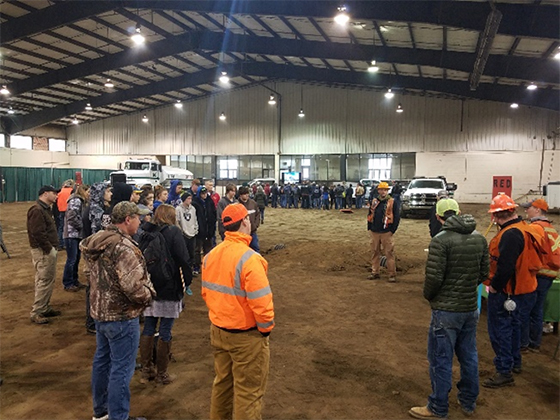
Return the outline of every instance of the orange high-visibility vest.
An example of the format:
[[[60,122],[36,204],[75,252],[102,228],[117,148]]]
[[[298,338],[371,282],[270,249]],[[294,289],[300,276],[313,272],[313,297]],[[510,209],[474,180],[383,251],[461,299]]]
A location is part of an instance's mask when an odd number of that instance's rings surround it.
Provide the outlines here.
[[[542,233],[545,237],[550,248],[549,253],[545,256],[544,260],[545,266],[536,274],[548,277],[552,279],[558,277],[560,265],[560,238],[558,232],[554,229],[549,221],[543,220],[536,220],[531,223],[531,225],[538,229],[542,229]]]
[[[483,283],[489,285],[497,270],[497,263],[500,256],[499,245],[502,235],[509,229],[517,229],[521,231],[524,237],[524,248],[517,260],[515,271],[515,290],[513,290],[511,278],[507,281],[505,293],[518,295],[530,293],[535,291],[537,287],[536,272],[542,268],[542,263],[533,243],[533,237],[536,231],[525,222],[522,221],[508,226],[500,230],[496,236],[491,240],[489,245],[490,265],[489,279]]]
[[[70,187],[63,187],[59,193],[58,192],[57,202],[57,206],[59,211],[62,212],[66,212],[68,204],[67,201],[71,194],[74,188]]]
[[[217,246],[205,257],[202,268],[202,295],[208,307],[210,320],[215,326],[229,330],[247,330],[257,327],[259,331],[264,333],[269,332],[274,328],[274,312],[272,294],[267,275],[268,264],[262,256],[248,247],[251,240],[251,236],[238,232],[232,232],[226,231],[224,241]]]

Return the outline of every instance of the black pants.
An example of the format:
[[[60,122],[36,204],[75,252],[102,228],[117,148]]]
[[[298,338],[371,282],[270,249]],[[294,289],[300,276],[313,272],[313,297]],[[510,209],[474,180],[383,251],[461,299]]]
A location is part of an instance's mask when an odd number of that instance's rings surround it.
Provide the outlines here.
[[[201,251],[205,255],[212,250],[212,242],[211,238],[205,239],[196,237],[195,254],[195,266],[200,270],[202,263],[202,258]]]
[[[192,269],[195,263],[195,253],[196,241],[196,237],[188,238],[187,236],[183,236],[185,241],[186,246],[189,256],[189,264]]]

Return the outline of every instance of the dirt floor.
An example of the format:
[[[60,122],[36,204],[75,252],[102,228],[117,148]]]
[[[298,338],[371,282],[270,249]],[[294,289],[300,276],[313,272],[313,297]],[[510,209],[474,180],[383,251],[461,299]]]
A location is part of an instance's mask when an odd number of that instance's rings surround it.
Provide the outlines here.
[[[429,239],[427,219],[404,219],[395,237],[398,260],[398,283],[388,283],[385,276],[379,281],[366,281],[370,256],[364,209],[346,215],[335,211],[267,209],[265,223],[259,230],[262,251],[268,261],[276,311],[276,327],[271,336],[271,368],[263,415],[267,419],[404,419],[410,407],[425,404],[430,388],[426,350],[430,308],[422,296],[423,273]],[[25,216],[30,203],[0,204],[0,219],[12,260],[0,253],[0,353],[2,385],[0,389],[0,419],[91,419],[90,369],[95,347],[95,337],[86,334],[84,323],[84,293],[64,293],[61,280],[66,253],[59,253],[56,285],[51,304],[64,313],[47,326],[30,324],[29,313],[33,298],[33,272],[26,232]],[[179,377],[173,384],[163,387],[141,385],[136,374],[132,382],[131,415],[144,415],[149,419],[203,419],[208,417],[213,368],[206,307],[200,295],[200,283],[195,280],[193,287],[194,295],[186,298],[186,309],[174,327],[174,353],[177,360],[169,369]],[[556,419],[560,418],[559,399],[560,365],[552,357],[558,341],[558,335],[550,334],[543,338],[542,353],[525,356],[523,374],[516,376],[516,387],[497,390],[481,389],[476,419]],[[493,373],[492,354],[483,310],[478,335],[481,378]],[[489,225],[485,205],[463,205],[463,211],[475,214],[483,233]],[[450,395],[450,418],[464,418],[456,402],[456,388]],[[285,244],[285,249],[272,250],[276,244]],[[454,367],[454,380],[458,379],[458,368]]]

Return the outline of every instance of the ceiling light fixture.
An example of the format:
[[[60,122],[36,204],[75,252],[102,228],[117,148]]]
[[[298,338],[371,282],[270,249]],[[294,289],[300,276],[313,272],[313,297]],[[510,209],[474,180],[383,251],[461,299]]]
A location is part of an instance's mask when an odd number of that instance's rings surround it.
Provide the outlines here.
[[[224,121],[226,120],[226,116],[224,112],[221,112],[220,116],[219,117],[220,120]]]
[[[270,105],[274,105],[276,104],[276,100],[274,95],[272,93],[269,98],[268,104]]]
[[[227,76],[227,72],[223,71],[222,73],[221,71],[221,76],[219,77],[219,81],[222,83],[228,83],[229,81],[229,77]]]
[[[85,109],[87,111],[91,111],[93,109],[90,103],[87,103]]]
[[[516,109],[519,107],[518,103],[512,103],[510,106],[511,108]]]
[[[300,88],[300,102],[301,106],[300,111],[298,115],[298,117],[303,118],[305,115],[303,108],[303,85],[301,85]]]
[[[375,73],[379,71],[379,66],[377,66],[376,61],[377,60],[373,60],[372,59],[371,64],[368,68],[368,72],[373,73]]]
[[[297,116],[301,118],[305,116],[305,114],[303,108],[301,108],[298,114],[299,115]]]
[[[135,31],[135,33],[131,36],[131,40],[137,45],[140,45],[144,43],[145,42],[145,38],[141,33],[141,29],[140,24],[137,24]]]
[[[149,120],[146,114],[144,114],[142,118],[142,122],[147,123],[148,123]]]
[[[396,110],[397,113],[403,113],[404,111],[404,110],[401,104],[399,103]]]
[[[10,91],[8,90],[6,85],[2,85],[2,88],[0,90],[0,94],[5,95],[9,95],[10,93]]]
[[[181,109],[183,108],[183,105],[181,101],[179,100],[177,100],[177,101],[174,105],[176,108]]]
[[[348,15],[346,13],[346,7],[344,6],[340,6],[336,9],[338,10],[338,14],[335,16],[334,21],[338,24],[342,26],[344,26],[348,23],[350,19]]]
[[[394,93],[392,91],[390,87],[384,95],[386,97],[384,98],[391,99],[394,97]]]
[[[554,59],[559,60],[560,60],[560,52],[558,52],[554,55]]]
[[[104,86],[108,88],[113,88],[114,86],[114,84],[110,81],[112,80],[108,78],[105,83]]]
[[[527,90],[535,90],[537,89],[537,85],[533,82],[527,86]]]
[[[78,125],[80,122],[75,116],[72,121],[73,124]]]
[[[9,113],[7,114],[14,114],[15,112],[11,106],[10,106],[7,112]]]

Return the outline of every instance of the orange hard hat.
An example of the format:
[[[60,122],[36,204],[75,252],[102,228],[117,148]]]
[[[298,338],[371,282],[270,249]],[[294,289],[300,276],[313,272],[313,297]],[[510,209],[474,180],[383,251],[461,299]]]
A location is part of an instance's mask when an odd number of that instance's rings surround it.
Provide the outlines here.
[[[507,195],[503,193],[500,193],[492,199],[490,206],[489,213],[493,213],[510,210],[514,209],[518,206],[512,198]]]
[[[377,189],[388,189],[390,188],[387,182],[380,182],[377,187]]]

